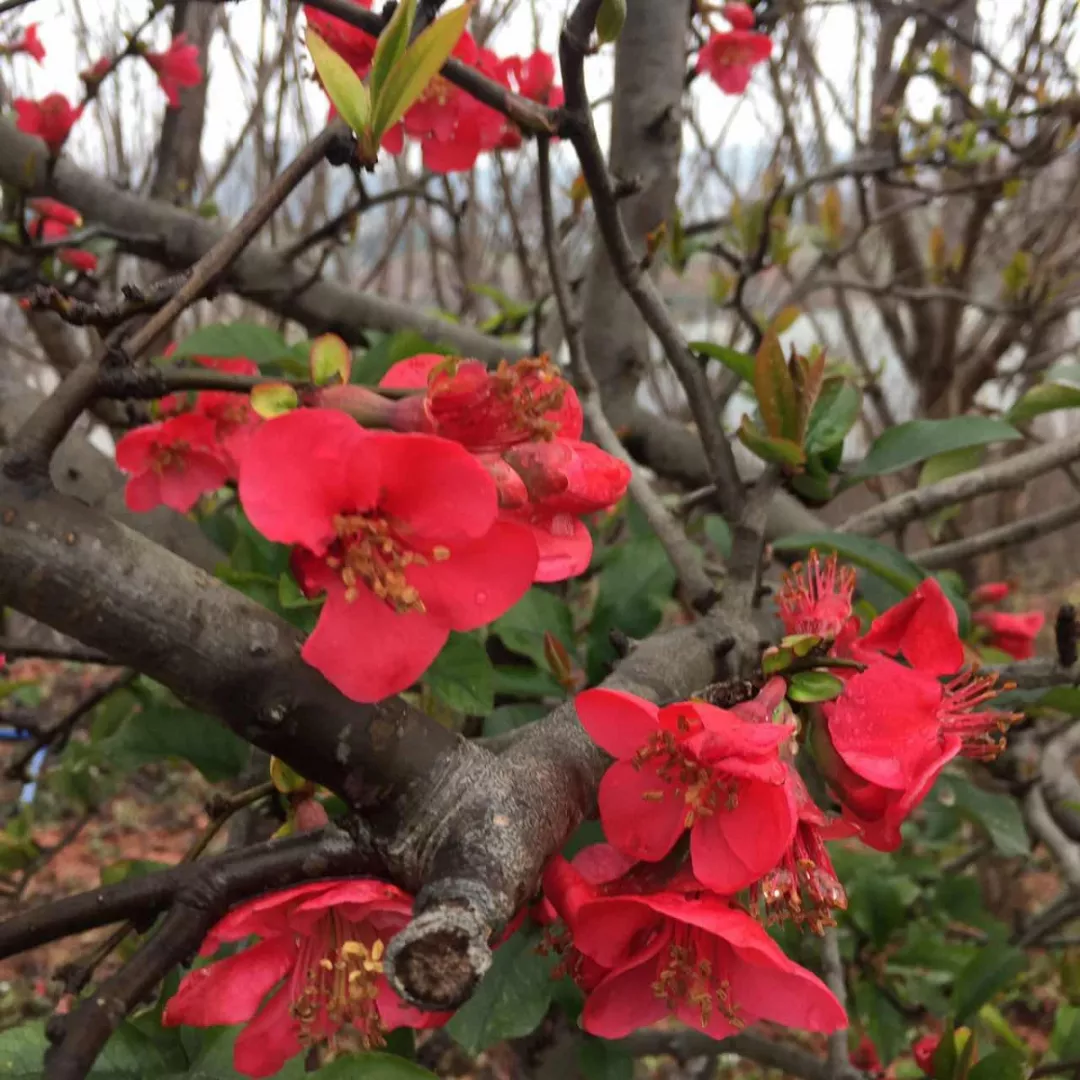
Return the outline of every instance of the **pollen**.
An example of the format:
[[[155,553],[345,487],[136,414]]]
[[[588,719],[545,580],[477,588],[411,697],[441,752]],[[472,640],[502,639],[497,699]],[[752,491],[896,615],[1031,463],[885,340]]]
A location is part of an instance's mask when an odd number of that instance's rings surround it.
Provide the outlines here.
[[[660,953],[657,977],[651,988],[655,996],[665,1001],[674,1014],[687,1007],[699,1015],[701,1028],[707,1028],[715,1010],[734,1028],[743,1028],[746,1022],[738,1015],[738,1007],[732,1003],[730,981],[722,977],[720,957],[717,953],[714,940],[688,926],[680,926],[675,932],[666,952]]]
[[[630,761],[639,770],[649,763],[655,763],[657,777],[669,786],[670,793],[684,800],[686,807],[683,827],[690,828],[701,818],[707,817],[721,810],[734,810],[738,804],[738,784],[720,769],[706,765],[697,759],[682,746],[674,733],[667,731],[653,733],[647,744],[639,750]],[[693,731],[691,718],[681,717],[676,721],[682,735]],[[647,801],[661,801],[667,792],[650,790],[642,793],[642,798]]]
[[[345,588],[345,596],[350,602],[356,599],[360,587],[365,586],[377,597],[399,613],[424,612],[425,608],[418,589],[407,578],[408,567],[428,565],[428,556],[414,549],[404,540],[388,518],[379,514],[336,515],[334,525],[338,538],[325,557],[325,564],[338,573]],[[451,557],[448,548],[436,546],[430,553],[430,558],[438,563]]]

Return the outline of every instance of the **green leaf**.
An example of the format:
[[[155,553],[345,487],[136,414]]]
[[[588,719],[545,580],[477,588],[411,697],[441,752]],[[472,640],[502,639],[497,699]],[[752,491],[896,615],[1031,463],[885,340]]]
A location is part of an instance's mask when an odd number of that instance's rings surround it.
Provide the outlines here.
[[[754,357],[750,355],[726,346],[706,341],[695,341],[689,343],[689,347],[695,352],[720,362],[747,383],[753,385],[754,377]]]
[[[919,893],[918,887],[909,877],[874,873],[861,876],[850,883],[848,912],[852,920],[870,939],[873,944],[879,948],[884,947],[892,936],[907,926],[910,916],[909,907]]]
[[[250,392],[251,405],[255,412],[264,419],[271,419],[289,412],[298,407],[299,399],[296,390],[288,384],[279,382],[268,382],[255,387]]]
[[[88,1074],[89,1080],[144,1080],[148,1077],[163,1078],[174,1075],[187,1064],[176,1055],[175,1043],[165,1048],[129,1022],[124,1022],[108,1042]],[[44,1053],[49,1044],[44,1032],[44,1023],[35,1021],[14,1027],[0,1033],[0,1075],[6,1080],[41,1080]]]
[[[549,591],[536,587],[527,592],[518,603],[492,624],[491,631],[500,638],[507,648],[531,659],[539,667],[550,670],[544,648],[544,633],[550,633],[569,650],[573,647],[573,634],[572,615],[567,604]]]
[[[1054,1058],[1061,1061],[1080,1059],[1080,1007],[1064,1004],[1058,1004],[1050,1040],[1050,1050]]]
[[[347,61],[334,51],[309,24],[306,35],[306,42],[320,80],[328,96],[340,115],[355,133],[360,134],[367,130],[372,112],[372,103],[368,89]]]
[[[578,1060],[580,1071],[585,1080],[633,1080],[634,1072],[634,1057],[628,1050],[615,1041],[586,1036],[579,1049]]]
[[[397,122],[419,97],[450,56],[464,30],[472,8],[471,3],[466,3],[442,16],[420,34],[390,71],[373,106],[373,133],[377,140]]]
[[[475,635],[452,632],[446,644],[424,677],[424,682],[436,697],[453,710],[469,715],[484,715],[492,709],[494,701],[494,670],[483,644]]]
[[[369,347],[362,357],[354,362],[351,382],[367,385],[376,385],[394,364],[403,359],[423,353],[440,353],[446,355],[454,355],[451,348],[432,342],[418,333],[410,331],[405,331],[394,334],[385,335]]]
[[[954,984],[952,1000],[957,1024],[963,1024],[972,1018],[979,1008],[1008,986],[1021,973],[1027,969],[1027,957],[1022,950],[1004,943],[994,942],[983,947],[966,967],[958,974]]]
[[[721,556],[726,559],[730,557],[732,548],[732,535],[730,527],[725,519],[717,514],[707,514],[704,518],[704,528],[705,536]]]
[[[983,828],[999,853],[1006,856],[1016,856],[1027,855],[1030,851],[1030,840],[1024,824],[1022,815],[1016,801],[1008,795],[982,790],[965,778],[954,776],[942,777],[940,783],[950,791],[956,808],[965,817]]]
[[[179,706],[152,705],[128,717],[115,734],[101,744],[107,760],[121,768],[131,768],[148,762],[171,758],[178,758],[191,762],[211,783],[235,778],[244,769],[249,757],[249,745],[218,721],[202,713]]]
[[[835,550],[842,560],[868,570],[905,594],[910,593],[927,576],[925,571],[894,548],[869,538],[841,533],[821,532],[817,533],[799,533],[779,538],[773,543],[774,550],[782,552],[805,551],[815,547],[822,556]]]
[[[664,603],[670,598],[676,581],[676,574],[663,548],[654,536],[625,541],[611,551],[599,575],[597,600],[589,630],[589,663],[590,685],[598,681],[605,669],[615,657],[615,651],[610,641],[611,630],[619,630],[633,638],[644,638],[659,624]]]
[[[596,28],[598,39],[601,44],[607,44],[617,39],[625,22],[627,11],[627,0],[602,0],[596,19]]]
[[[218,358],[232,358],[243,357],[253,361],[261,369],[291,357],[291,351],[280,334],[270,328],[250,323],[236,323],[207,325],[194,331],[180,343],[167,359],[169,361],[196,356],[206,356]]]
[[[541,938],[539,930],[520,930],[496,950],[491,967],[468,1002],[460,1008],[446,1025],[446,1030],[469,1054],[476,1054],[499,1042],[531,1033],[543,1019],[550,1005],[553,983],[551,971],[556,959],[539,955],[536,950]]]
[[[309,357],[309,369],[311,381],[319,387],[332,383],[347,384],[350,380],[352,356],[346,343],[335,334],[324,334],[314,339],[311,343]]]
[[[897,425],[887,430],[877,439],[864,459],[850,474],[851,480],[892,473],[940,454],[963,448],[1019,439],[1023,437],[1013,426],[999,419],[977,416],[959,416],[944,420],[917,420]]]
[[[795,386],[784,355],[783,349],[775,333],[767,333],[758,351],[755,360],[753,386],[767,434],[773,439],[787,440],[799,447],[799,457],[803,457],[800,442],[799,405]]]
[[[805,461],[805,455],[802,449],[797,443],[785,438],[767,435],[751,422],[748,416],[744,416],[737,433],[740,440],[749,450],[768,462],[795,467],[802,465]]]
[[[1042,414],[1055,411],[1080,407],[1080,387],[1056,382],[1047,382],[1035,386],[1026,393],[1021,398],[1008,412],[1007,417],[1012,424],[1023,424]]]
[[[858,388],[845,379],[836,377],[826,380],[810,414],[804,445],[807,454],[823,453],[832,447],[843,442],[858,418],[862,407],[862,395]]]
[[[907,1034],[907,1021],[882,991],[868,979],[860,979],[854,985],[856,1009],[884,1063],[891,1062],[910,1046]]]
[[[967,1075],[967,1080],[1023,1080],[1027,1073],[1026,1062],[1024,1056],[1011,1049],[1002,1049],[991,1053],[975,1064]]]
[[[388,75],[392,69],[403,56],[407,48],[415,20],[416,0],[402,0],[397,6],[390,20],[379,35],[373,57],[370,78],[370,92],[372,100],[377,100]]]
[[[319,1080],[434,1080],[435,1075],[416,1063],[391,1053],[370,1052],[357,1054],[348,1054],[336,1059],[313,1074]]]
[[[844,685],[843,681],[833,674],[823,671],[808,671],[798,673],[790,680],[787,696],[791,701],[802,703],[811,703],[827,701],[836,698],[843,691]]]
[[[483,736],[488,737],[505,734],[538,719],[547,713],[548,709],[542,704],[531,702],[502,705],[495,708],[483,719]]]
[[[984,447],[965,447],[934,456],[926,460],[920,472],[918,486],[923,487],[971,470],[979,466],[984,455]]]

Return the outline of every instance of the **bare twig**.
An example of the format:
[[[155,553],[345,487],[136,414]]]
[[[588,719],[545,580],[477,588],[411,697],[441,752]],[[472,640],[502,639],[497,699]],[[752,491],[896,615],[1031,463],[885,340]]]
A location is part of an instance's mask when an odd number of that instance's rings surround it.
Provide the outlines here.
[[[152,344],[188,306],[214,285],[298,184],[325,156],[327,151],[347,129],[339,118],[325,128],[264,191],[235,226],[218,241],[195,265],[182,283],[147,322],[124,340],[121,348],[116,344],[99,352],[75,369],[39,407],[14,435],[4,456],[4,473],[13,478],[47,475],[48,465],[55,448],[96,394],[101,371],[111,361],[126,366]]]
[[[889,529],[897,528],[949,506],[987,494],[1019,486],[1032,478],[1080,459],[1080,433],[1027,451],[1008,459],[899,495],[850,518],[841,526],[839,531],[860,535],[875,536]]]
[[[913,560],[930,569],[937,569],[963,562],[978,555],[1015,545],[1024,544],[1062,529],[1080,520],[1080,500],[1074,500],[1063,506],[988,530],[971,537],[925,549],[912,555]]]

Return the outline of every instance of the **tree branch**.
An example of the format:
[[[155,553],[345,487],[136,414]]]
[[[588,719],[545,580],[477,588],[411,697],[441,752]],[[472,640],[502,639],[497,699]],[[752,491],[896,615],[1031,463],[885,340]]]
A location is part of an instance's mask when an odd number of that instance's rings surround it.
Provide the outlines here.
[[[731,521],[739,518],[745,495],[731,449],[713,404],[705,372],[667,309],[655,285],[636,256],[622,221],[614,188],[593,126],[584,77],[584,61],[601,0],[580,0],[561,33],[559,52],[566,102],[566,118],[561,130],[575,148],[591,198],[598,228],[618,278],[662,346],[668,360],[684,388],[703,444],[711,481],[716,484],[719,504]]]
[[[1080,459],[1080,434],[1076,434],[1043,446],[1039,446],[1010,458],[894,497],[864,512],[854,515],[841,525],[839,531],[860,535],[875,536],[890,529],[895,529],[953,504],[970,500],[986,494],[1020,486],[1029,479]]]
[[[700,612],[704,612],[716,599],[716,591],[703,566],[700,553],[689,540],[684,531],[664,505],[639,467],[626,451],[603,411],[598,385],[586,357],[582,339],[580,321],[572,309],[572,301],[562,273],[553,212],[548,138],[541,136],[538,140],[538,174],[543,232],[550,281],[567,344],[575,383],[580,391],[582,407],[594,438],[605,451],[625,462],[631,470],[630,494],[642,511],[673,565],[689,602]]]

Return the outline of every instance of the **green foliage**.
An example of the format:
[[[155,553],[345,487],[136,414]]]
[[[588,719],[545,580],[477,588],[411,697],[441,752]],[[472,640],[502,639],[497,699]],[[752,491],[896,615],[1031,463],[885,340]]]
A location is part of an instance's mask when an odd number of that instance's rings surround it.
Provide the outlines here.
[[[448,641],[424,676],[424,683],[431,692],[448,707],[459,713],[474,715],[484,715],[492,710],[494,702],[494,670],[483,643],[475,633],[451,632]]]
[[[306,351],[298,358],[296,349],[287,345],[280,334],[268,327],[250,323],[237,322],[208,325],[195,330],[180,342],[165,362],[169,363],[196,356],[205,356],[217,358],[246,358],[255,362],[262,373],[273,375],[289,374],[303,377],[306,373]]]
[[[544,648],[545,634],[550,634],[568,650],[573,648],[574,639],[572,614],[568,605],[551,592],[543,588],[535,587],[528,591],[516,605],[491,625],[491,632],[500,639],[507,648],[530,659],[540,668],[551,670]]]
[[[553,982],[551,973],[556,958],[542,955],[536,950],[542,937],[536,928],[521,929],[496,950],[491,967],[468,1002],[460,1008],[447,1025],[447,1032],[468,1052],[477,1053],[503,1040],[523,1036],[532,1031],[544,1017],[551,1003]]]
[[[959,416],[943,420],[916,420],[890,427],[875,441],[867,455],[850,474],[850,479],[854,481],[895,472],[924,461],[931,457],[965,448],[1021,439],[1021,433],[1004,421],[982,416]]]

